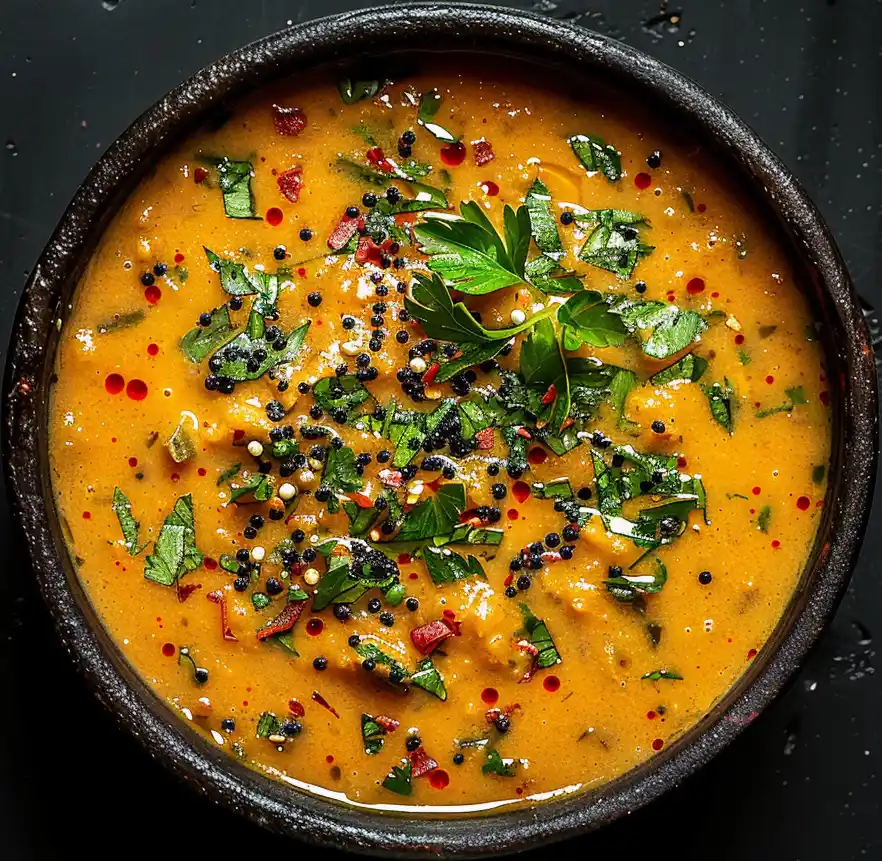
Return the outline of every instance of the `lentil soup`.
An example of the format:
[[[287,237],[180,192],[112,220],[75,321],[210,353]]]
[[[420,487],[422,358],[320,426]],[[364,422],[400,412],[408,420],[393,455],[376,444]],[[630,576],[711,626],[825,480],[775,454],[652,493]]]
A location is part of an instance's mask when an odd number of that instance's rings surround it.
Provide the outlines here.
[[[52,477],[72,557],[92,602],[127,659],[180,717],[255,769],[327,796],[366,806],[485,809],[598,786],[654,755],[698,721],[744,672],[786,609],[812,546],[823,500],[830,443],[829,390],[810,312],[776,237],[694,143],[675,139],[614,100],[591,101],[477,65],[461,75],[436,69],[397,81],[317,80],[279,85],[238,105],[223,127],[199,134],[162,160],[110,223],[83,277],[61,339],[52,412]]]

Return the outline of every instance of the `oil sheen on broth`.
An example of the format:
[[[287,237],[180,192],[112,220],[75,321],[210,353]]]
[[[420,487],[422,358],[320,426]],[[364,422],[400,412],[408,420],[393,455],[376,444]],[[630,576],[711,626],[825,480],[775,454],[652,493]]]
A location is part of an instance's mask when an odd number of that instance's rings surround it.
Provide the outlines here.
[[[386,84],[321,80],[286,84],[241,104],[223,126],[188,140],[141,183],[103,235],[64,324],[52,413],[53,480],[78,573],[105,625],[129,661],[176,713],[224,750],[266,773],[360,804],[461,806],[514,803],[599,785],[655,755],[698,721],[745,671],[782,615],[812,545],[823,499],[830,442],[830,394],[811,316],[785,256],[752,208],[691,139],[675,140],[614,100],[577,101],[539,83],[475,68],[458,76],[438,70]]]

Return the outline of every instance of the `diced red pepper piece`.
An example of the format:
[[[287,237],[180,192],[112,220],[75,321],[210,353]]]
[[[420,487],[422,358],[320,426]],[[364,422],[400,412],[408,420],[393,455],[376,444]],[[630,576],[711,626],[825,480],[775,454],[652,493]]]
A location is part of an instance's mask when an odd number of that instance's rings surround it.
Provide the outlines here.
[[[477,449],[480,450],[491,450],[494,445],[494,432],[493,428],[488,427],[476,433]]]
[[[374,720],[377,724],[388,733],[393,732],[399,728],[400,722],[393,718],[383,715],[379,715],[374,718]]]
[[[412,769],[412,777],[417,778],[425,775],[438,768],[438,762],[428,755],[422,746],[410,753],[410,758]]]
[[[196,184],[200,184],[204,182],[208,175],[208,171],[201,167],[195,167],[193,175],[194,181]]]
[[[544,564],[552,564],[561,561],[562,558],[560,553],[555,551],[546,551],[541,554],[541,559]]]
[[[379,246],[368,236],[361,236],[355,254],[355,261],[360,265],[367,263],[371,263],[379,266],[383,256],[383,249]]]
[[[392,172],[394,168],[393,164],[386,158],[383,149],[379,147],[373,147],[366,152],[366,160],[372,165],[385,172]]]
[[[177,595],[178,601],[182,603],[188,599],[196,590],[201,589],[201,584],[189,584],[181,585],[178,581],[177,588]]]
[[[444,641],[456,633],[453,625],[445,619],[439,619],[427,623],[412,630],[410,636],[412,643],[422,655],[428,655]]]
[[[556,385],[553,382],[548,388],[546,392],[541,399],[541,404],[546,405],[551,404],[555,399],[557,395]]]
[[[334,707],[330,705],[326,699],[317,691],[313,691],[311,698],[315,702],[330,711],[335,717],[340,718],[339,714]]]
[[[440,363],[436,362],[433,362],[426,371],[423,376],[422,381],[423,385],[428,385],[432,383],[440,369]]]
[[[518,436],[520,436],[525,439],[533,439],[532,435],[525,427],[521,426],[522,427],[518,427],[516,432]]]
[[[474,156],[475,164],[480,167],[492,161],[495,157],[491,142],[484,140],[480,140],[472,142],[472,148]]]
[[[512,493],[518,503],[522,503],[529,497],[531,492],[528,484],[518,479],[512,487]]]
[[[281,193],[289,202],[294,203],[298,202],[300,191],[304,183],[302,174],[303,170],[301,166],[295,166],[295,167],[281,173],[277,177],[277,184]]]
[[[206,594],[207,599],[212,601],[220,606],[220,616],[223,640],[237,643],[238,638],[233,634],[227,620],[227,604],[225,594],[220,590]]]
[[[274,104],[272,107],[274,125],[278,134],[286,136],[295,136],[300,134],[307,125],[307,117],[304,111],[296,107],[292,108],[288,108]]]
[[[291,630],[302,614],[307,601],[303,600],[288,603],[277,617],[269,622],[261,629],[256,634],[258,640],[263,641],[275,635],[286,632]]]
[[[358,492],[348,494],[349,498],[359,507],[364,509],[373,508],[375,503],[366,495]]]
[[[356,218],[351,218],[344,216],[332,232],[327,241],[328,247],[335,251],[338,251],[345,247],[357,232],[359,228],[360,219]]]

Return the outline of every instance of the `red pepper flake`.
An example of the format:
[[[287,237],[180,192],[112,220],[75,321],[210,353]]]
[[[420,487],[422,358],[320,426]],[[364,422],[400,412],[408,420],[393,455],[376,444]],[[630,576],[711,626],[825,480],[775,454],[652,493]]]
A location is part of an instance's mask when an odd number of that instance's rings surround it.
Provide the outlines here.
[[[201,167],[197,167],[194,169],[193,176],[195,184],[200,184],[204,182],[208,175],[208,171]]]
[[[205,477],[203,476],[207,475],[207,471],[205,468],[201,467],[199,468],[198,468],[197,472],[200,477]]]
[[[552,403],[555,399],[557,395],[557,390],[556,386],[553,382],[548,388],[546,392],[541,399],[541,403],[544,405],[548,405]]]
[[[495,442],[493,428],[488,427],[476,433],[475,438],[477,442],[477,449],[486,451],[493,449]]]
[[[756,486],[752,488],[752,494],[755,495],[759,495],[761,492],[761,488],[758,486]]]
[[[131,379],[126,386],[126,394],[130,399],[138,401],[145,399],[148,393],[147,385],[141,379]]]
[[[492,161],[495,157],[492,146],[492,143],[483,139],[472,142],[472,148],[474,159],[476,166],[481,167]]]
[[[351,218],[344,216],[332,232],[327,241],[328,247],[335,251],[338,251],[345,247],[351,239],[358,232],[360,219],[356,218]]]
[[[108,393],[114,395],[119,394],[125,387],[125,381],[121,374],[114,373],[107,376],[105,380],[105,388]]]
[[[177,265],[181,263],[185,260],[185,256],[181,253],[177,252],[174,257],[174,261]]]
[[[655,752],[660,751],[664,745],[664,740],[660,738],[657,738],[652,741],[652,747]]]
[[[223,640],[237,643],[238,639],[233,633],[227,621],[227,604],[225,594],[220,590],[206,594],[207,599],[220,606],[220,616]]]
[[[705,281],[701,278],[697,277],[692,279],[687,283],[686,287],[688,295],[696,295],[703,292],[705,288]]]
[[[652,720],[654,720],[657,716],[655,711],[650,710],[646,715],[647,719]]]
[[[510,574],[507,574],[504,580],[504,586],[508,586],[512,584],[514,577],[512,573],[508,573]]]
[[[88,511],[84,511],[82,515],[83,519],[87,520],[91,519],[91,513]]]
[[[444,145],[440,151],[440,156],[443,163],[449,166],[458,166],[465,160],[466,154],[466,146],[461,142],[455,142]]]
[[[678,468],[682,469],[687,466],[687,458],[683,456],[679,456],[677,459],[677,464]]]
[[[196,591],[202,588],[202,584],[187,584],[183,585],[177,584],[177,598],[180,603],[184,602]]]
[[[530,495],[530,488],[528,484],[521,480],[517,480],[512,487],[512,493],[514,497],[519,503],[523,503]]]
[[[449,785],[450,779],[448,773],[444,770],[436,767],[436,769],[432,771],[429,777],[429,781],[431,786],[436,789],[441,790],[445,788]]]
[[[719,294],[720,295],[718,291],[715,291],[711,293],[711,298],[719,298]]]
[[[416,572],[410,572],[409,577],[409,579],[413,580],[417,580],[418,578],[418,573]]]
[[[809,497],[805,496],[800,496],[796,501],[796,505],[799,509],[804,511],[809,509],[811,503]]]
[[[740,345],[744,343],[745,339],[744,334],[739,333],[734,336],[734,341],[736,345]]]
[[[332,713],[335,717],[340,718],[339,714],[334,707],[330,705],[326,699],[317,691],[313,691],[311,699]]]
[[[825,407],[829,407],[831,401],[830,394],[827,390],[822,390],[819,394],[819,398],[821,402]]]
[[[774,549],[778,549],[780,546],[780,541],[776,539],[771,542],[771,547]]]
[[[707,206],[703,203],[699,203],[698,205],[697,203],[696,209],[699,213],[703,213],[707,210]]]
[[[650,175],[644,172],[640,172],[635,176],[634,183],[637,188],[643,190],[648,188],[652,184],[652,179]]]
[[[516,508],[511,508],[507,510],[507,517],[509,520],[516,521],[519,517],[519,512]]]
[[[547,453],[543,448],[536,446],[531,449],[528,453],[527,459],[530,464],[536,465],[544,463],[548,457]]]
[[[306,629],[307,633],[311,636],[317,636],[321,634],[325,625],[322,620],[318,618],[312,618],[307,622]]]
[[[133,468],[138,466],[138,461],[136,457],[129,457],[128,462],[129,466]]]
[[[438,763],[428,754],[422,746],[410,753],[410,760],[412,768],[412,777],[416,778],[424,776],[438,768]]]
[[[518,427],[516,431],[517,435],[525,439],[533,439],[532,435],[527,428],[522,426]]]
[[[176,651],[176,647],[171,643],[165,643],[162,647],[162,654],[167,657],[171,657],[175,655]]]
[[[204,557],[203,562],[204,567],[208,570],[216,570],[218,566],[218,561],[211,557]]]
[[[274,125],[277,133],[284,136],[295,136],[300,134],[307,125],[307,116],[299,107],[289,108],[274,104],[272,107]]]
[[[766,375],[765,382],[770,385],[774,383],[774,376],[770,375]]]
[[[394,171],[394,166],[385,156],[383,149],[379,147],[373,147],[366,152],[366,158],[369,163],[384,172],[390,173]]]
[[[551,693],[557,692],[561,685],[561,683],[558,677],[554,675],[548,675],[543,681],[543,686],[545,690]]]
[[[295,698],[291,698],[288,703],[289,711],[296,717],[303,717],[305,713],[304,706]]]
[[[235,429],[233,433],[233,440],[234,444],[235,444],[244,439],[245,435],[245,431],[241,429]]]
[[[328,764],[333,764],[334,760],[335,760],[334,756],[329,754],[330,755],[327,755],[325,759]]]
[[[481,698],[484,703],[491,706],[495,705],[498,701],[499,697],[498,691],[494,688],[484,688],[481,694]]]
[[[180,474],[176,472],[175,472],[170,475],[170,480],[173,482],[178,482],[180,479]]]
[[[271,226],[277,226],[281,224],[284,219],[284,215],[281,209],[277,207],[273,207],[268,209],[265,216],[267,223]]]
[[[499,193],[499,188],[498,184],[490,180],[487,180],[479,183],[479,187],[486,196],[497,196]]]
[[[758,653],[756,649],[752,648],[747,652],[747,657],[749,660],[754,658]]]
[[[305,599],[301,601],[291,602],[286,605],[276,618],[271,621],[261,629],[256,634],[258,640],[263,641],[274,635],[290,631],[301,616],[307,602]]]
[[[155,283],[145,288],[144,293],[145,299],[149,304],[154,305],[158,303],[162,295],[161,290]]]
[[[354,492],[349,494],[349,498],[360,508],[365,509],[374,508],[374,502],[366,495],[359,492]]]
[[[410,638],[413,644],[421,654],[428,655],[446,639],[456,634],[456,625],[447,619],[443,618],[423,624],[410,632]]]
[[[400,565],[407,565],[412,561],[412,557],[407,553],[399,553],[397,559],[397,563]]]
[[[422,381],[423,385],[430,385],[434,380],[441,367],[439,362],[433,362],[425,372]]]
[[[374,720],[377,724],[388,733],[394,732],[396,730],[400,727],[400,722],[397,720],[388,716],[383,715],[379,715],[374,718]]]
[[[303,170],[301,166],[296,166],[277,175],[277,185],[281,194],[291,203],[298,203],[300,192],[304,184],[303,175]]]
[[[146,350],[149,356],[156,356],[159,351],[159,347],[156,343],[152,343],[147,346]]]

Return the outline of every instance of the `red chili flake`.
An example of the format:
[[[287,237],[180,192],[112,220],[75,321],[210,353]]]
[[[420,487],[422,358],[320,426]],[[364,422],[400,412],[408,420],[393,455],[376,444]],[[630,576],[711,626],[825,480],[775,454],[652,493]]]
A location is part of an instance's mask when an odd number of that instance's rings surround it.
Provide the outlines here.
[[[514,497],[519,503],[523,503],[530,495],[530,488],[528,484],[521,480],[517,480],[512,487],[512,493]]]
[[[141,379],[131,379],[126,386],[126,392],[128,397],[133,400],[139,401],[145,399],[148,393],[147,385]]]
[[[149,304],[154,305],[158,303],[162,295],[161,290],[155,283],[145,288],[144,293],[145,299]]]
[[[753,659],[757,654],[758,653],[756,649],[752,648],[748,651],[747,656],[748,659]]]
[[[197,472],[200,477],[205,477],[203,476],[207,475],[207,471],[205,468],[201,467],[199,468],[198,468]]]
[[[305,713],[304,706],[295,698],[291,698],[288,703],[289,711],[296,717],[303,717]]]
[[[201,167],[196,167],[193,174],[194,182],[197,184],[201,184],[206,179],[208,175],[208,171]]]
[[[476,433],[475,438],[477,442],[477,450],[491,450],[494,446],[495,442],[494,437],[494,432],[493,428],[488,427]]]
[[[687,458],[683,456],[679,456],[677,459],[677,464],[678,468],[682,469],[687,466]]]
[[[519,514],[518,510],[514,508],[507,509],[507,515],[508,519],[514,521],[519,518]]]
[[[765,379],[765,382],[770,385],[774,383],[774,377],[771,375],[767,375]]]
[[[227,622],[227,604],[225,594],[220,590],[206,594],[207,599],[220,606],[220,615],[223,640],[237,643],[238,639],[233,633]]]
[[[537,446],[530,449],[527,459],[530,464],[536,465],[544,463],[548,457],[547,452],[542,448]]]
[[[518,427],[516,431],[517,435],[525,439],[532,439],[532,435],[528,429],[522,426]]]
[[[744,335],[739,333],[734,336],[734,341],[736,345],[740,345],[744,343],[745,339]]]
[[[497,196],[499,193],[499,188],[498,184],[490,180],[479,183],[479,186],[484,194],[488,196]]]
[[[650,710],[646,715],[647,719],[652,720],[654,720],[657,716],[655,711]]]
[[[426,753],[425,749],[421,746],[409,754],[412,768],[412,777],[417,778],[428,774],[438,768],[438,762]]]
[[[187,584],[183,585],[177,584],[177,598],[180,603],[184,602],[196,591],[202,588],[202,584]]]
[[[218,561],[211,557],[204,557],[203,562],[204,567],[208,570],[216,570],[218,566]]]
[[[360,508],[365,509],[374,508],[374,503],[370,498],[364,494],[359,492],[354,492],[349,494],[349,498]]]
[[[91,519],[91,513],[88,511],[84,511],[82,515],[83,519],[87,520]]]
[[[771,542],[771,547],[774,549],[778,549],[780,546],[780,541],[776,539]]]
[[[472,148],[475,164],[479,167],[484,166],[495,158],[492,145],[489,141],[484,140],[472,141]]]
[[[660,738],[655,738],[652,743],[652,747],[654,751],[660,751],[664,745],[664,741]]]
[[[272,107],[274,125],[277,133],[284,136],[295,136],[301,133],[307,125],[307,116],[299,107],[289,108],[274,104]]]
[[[436,789],[441,790],[445,788],[449,785],[450,779],[448,773],[444,770],[436,767],[429,776],[429,781],[431,786]]]
[[[819,398],[821,402],[825,407],[829,407],[831,402],[830,393],[824,390],[819,393]]]
[[[171,474],[170,478],[172,482],[178,482],[180,479],[180,474],[176,472],[175,472]]]
[[[290,631],[301,616],[307,602],[306,600],[288,603],[278,615],[278,616],[258,631],[256,635],[258,640],[263,641],[274,635]]]
[[[383,149],[379,147],[373,147],[366,152],[366,158],[369,163],[380,170],[388,173],[394,171],[394,166],[385,156]]]
[[[705,281],[701,278],[697,277],[692,279],[687,283],[686,287],[688,295],[696,295],[703,292],[705,288]]]
[[[554,675],[548,675],[543,681],[543,686],[546,691],[553,693],[558,691],[561,685],[559,678]]]
[[[159,351],[159,347],[156,343],[152,343],[147,346],[146,350],[149,356],[156,356]]]
[[[557,562],[561,561],[562,557],[558,551],[546,551],[541,554],[541,561],[545,564],[553,564]]]
[[[410,572],[409,577],[409,579],[413,580],[417,580],[418,576],[417,572]]]
[[[360,219],[356,218],[350,218],[344,216],[332,232],[327,241],[328,247],[335,251],[338,251],[345,247],[351,239],[358,231],[360,224]]]
[[[278,226],[284,221],[284,215],[282,210],[276,207],[269,208],[266,213],[265,219],[270,226]]]
[[[433,362],[426,371],[423,376],[422,381],[423,385],[430,385],[434,380],[441,367],[439,362]]]
[[[178,252],[177,252],[174,257],[174,261],[176,264],[180,264],[184,261],[185,257],[182,253]]]
[[[176,647],[171,643],[165,643],[162,647],[162,654],[167,657],[171,657],[175,655],[176,651]]]
[[[644,172],[640,172],[635,176],[634,183],[637,188],[642,190],[647,188],[652,184],[652,179],[650,175]]]
[[[421,654],[428,655],[444,641],[456,633],[456,626],[446,619],[442,618],[424,624],[410,631],[410,638],[413,644]]]
[[[805,496],[800,496],[796,501],[796,506],[801,510],[806,511],[810,506],[810,501],[809,497]]]
[[[332,713],[335,717],[340,718],[340,716],[334,707],[330,705],[326,699],[317,691],[313,691],[311,699]]]
[[[699,213],[703,213],[705,212],[707,208],[706,204],[702,203],[698,203],[700,204],[697,204],[696,208]]]
[[[311,636],[317,636],[323,632],[324,624],[322,620],[318,618],[312,618],[307,622],[306,629],[307,633]]]
[[[388,733],[394,732],[396,730],[400,727],[400,722],[397,720],[388,716],[383,715],[379,715],[374,718],[374,720],[377,724]]]
[[[412,557],[407,553],[399,553],[397,559],[397,563],[400,565],[407,565],[412,561]]]
[[[548,405],[552,403],[555,399],[557,395],[557,390],[556,386],[553,382],[548,388],[546,392],[541,399],[541,403],[544,405]]]
[[[499,697],[499,692],[494,688],[488,688],[482,689],[481,698],[484,703],[491,706],[497,704]]]
[[[280,192],[290,203],[297,203],[299,199],[299,195],[304,183],[303,176],[303,170],[301,166],[296,166],[277,175],[277,184]]]
[[[507,574],[504,580],[504,586],[510,586],[514,579],[513,573],[508,573],[510,574]]]
[[[334,756],[329,754],[330,755],[327,755],[325,759],[328,764],[332,764],[335,760]]]
[[[466,146],[461,142],[455,142],[444,145],[440,151],[440,156],[443,163],[449,166],[456,166],[461,164],[464,160],[466,156]]]
[[[761,492],[761,488],[758,486],[756,486],[752,488],[752,494],[755,495],[759,495]]]
[[[133,468],[137,466],[138,465],[138,461],[136,457],[129,457],[128,462],[129,466]]]
[[[125,381],[121,374],[114,373],[107,376],[105,380],[105,388],[108,393],[114,395],[119,394],[125,387]]]
[[[715,291],[711,293],[711,298],[719,298],[719,294],[720,295],[718,291]]]

